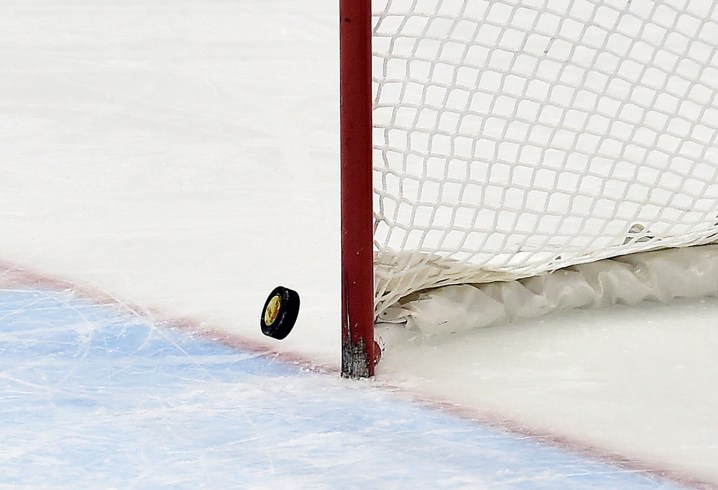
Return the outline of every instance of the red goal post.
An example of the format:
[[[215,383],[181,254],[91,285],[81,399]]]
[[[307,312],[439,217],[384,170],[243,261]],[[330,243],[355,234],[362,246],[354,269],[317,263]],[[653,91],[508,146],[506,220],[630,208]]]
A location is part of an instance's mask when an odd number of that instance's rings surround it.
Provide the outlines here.
[[[373,377],[376,356],[374,338],[373,245],[372,176],[372,150],[371,9],[371,0],[340,0],[340,46],[341,68],[340,73],[341,153],[341,250],[342,340],[342,375],[349,377]]]

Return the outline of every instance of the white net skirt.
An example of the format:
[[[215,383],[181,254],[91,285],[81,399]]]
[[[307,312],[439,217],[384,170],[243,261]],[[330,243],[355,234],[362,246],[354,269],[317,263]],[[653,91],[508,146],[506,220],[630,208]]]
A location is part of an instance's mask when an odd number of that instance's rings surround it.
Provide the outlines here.
[[[643,251],[712,243],[718,232],[718,3],[705,0],[374,0],[374,114],[375,291],[377,316],[412,293],[439,286],[516,280],[579,264]]]

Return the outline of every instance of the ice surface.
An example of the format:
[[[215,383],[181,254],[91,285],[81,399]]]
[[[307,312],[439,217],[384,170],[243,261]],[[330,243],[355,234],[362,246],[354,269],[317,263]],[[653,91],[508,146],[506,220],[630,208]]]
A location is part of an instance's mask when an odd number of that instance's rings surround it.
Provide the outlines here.
[[[336,369],[339,359],[338,81],[337,4],[326,0],[239,2],[183,0],[177,2],[82,0],[55,3],[0,0],[0,258],[6,270],[21,266],[66,281],[92,298],[110,298],[149,318],[164,317],[233,335],[238,343],[258,345],[306,360],[311,365]],[[668,475],[679,481],[718,484],[718,371],[716,365],[718,301],[708,300],[568,314],[441,339],[406,340],[385,353],[376,383],[434,403],[445,402],[467,416],[496,421],[515,430],[633,468]],[[189,375],[197,391],[152,396],[141,380],[134,379],[133,397],[112,402],[119,416],[142,422],[121,409],[146,402],[149,412],[169,407],[181,413],[183,395],[221,422],[192,430],[186,447],[194,467],[234,468],[240,457],[200,448],[206,439],[227,428],[223,410],[237,403],[238,374],[201,374],[204,367]],[[110,415],[82,418],[74,411],[88,395],[77,386],[63,392],[60,376],[39,373],[26,393],[37,403],[38,426],[16,426],[19,443],[2,446],[20,459],[44,428],[92,425]],[[299,290],[303,304],[295,331],[280,344],[260,335],[257,318],[267,293],[280,284]],[[333,418],[340,411],[322,389],[348,385],[330,376],[290,378],[272,384],[273,404],[286,394],[314,395]],[[137,366],[174,378],[184,360],[151,356],[152,346],[130,357],[130,364],[112,363],[113,375],[129,379]],[[266,445],[273,435],[261,428],[232,439],[257,450],[245,453],[267,469]],[[353,424],[365,428],[368,405],[385,395],[350,386]],[[378,452],[384,459],[360,460],[363,475],[406,455],[409,444],[398,438],[393,453]],[[446,450],[469,474],[482,459],[464,442]],[[182,451],[169,443],[145,449],[178,458],[166,472],[187,475]],[[62,454],[36,453],[19,472],[50,465]],[[71,356],[94,344],[74,340],[62,371],[88,365]],[[434,455],[410,459],[393,473],[398,478],[422,468]],[[409,427],[439,415],[402,407]],[[357,440],[330,433],[314,440],[319,447],[331,439],[347,448]],[[12,369],[33,368],[33,350],[24,350]],[[201,392],[196,378],[226,380]],[[177,419],[163,435],[168,438],[192,416]],[[146,439],[141,430],[132,436],[152,446],[161,428]],[[455,420],[459,431],[481,430],[473,424]],[[163,472],[159,455],[144,470]],[[331,461],[356,461],[344,453],[331,456]],[[143,464],[140,449],[126,456]],[[107,433],[94,440],[100,445],[112,442]],[[233,350],[229,364],[247,355]],[[292,417],[307,420],[299,406]],[[77,482],[96,481],[78,473]]]
[[[513,436],[412,403],[365,383],[345,382],[334,376],[317,374],[190,335],[168,325],[153,324],[138,316],[76,297],[71,292],[31,289],[0,289],[0,387],[2,391],[0,457],[3,469],[0,484],[23,488],[65,487],[70,488],[199,488],[418,488],[423,486],[450,488],[678,488],[645,474],[591,461],[560,450],[546,448],[535,439]]]

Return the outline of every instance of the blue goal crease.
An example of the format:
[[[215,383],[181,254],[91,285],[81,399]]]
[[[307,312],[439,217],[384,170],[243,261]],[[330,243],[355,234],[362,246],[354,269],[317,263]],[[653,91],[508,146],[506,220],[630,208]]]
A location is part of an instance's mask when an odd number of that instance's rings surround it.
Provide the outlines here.
[[[0,486],[86,488],[111,486],[150,488],[168,484],[178,488],[213,487],[368,488],[401,487],[480,488],[675,488],[675,484],[648,474],[594,461],[526,438],[522,438],[402,400],[388,393],[318,374],[211,341],[61,292],[39,289],[0,290],[0,452]]]

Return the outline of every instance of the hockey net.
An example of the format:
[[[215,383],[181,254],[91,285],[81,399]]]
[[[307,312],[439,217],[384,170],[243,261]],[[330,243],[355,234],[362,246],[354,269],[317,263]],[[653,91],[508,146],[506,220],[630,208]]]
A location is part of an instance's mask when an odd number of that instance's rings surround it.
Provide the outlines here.
[[[628,254],[713,243],[718,232],[718,3],[707,0],[373,0],[373,16],[375,313],[379,321],[406,321],[429,331],[447,324],[447,311],[468,327],[543,313],[559,307],[709,293],[718,288],[718,261],[714,247],[679,250],[671,254],[632,256]],[[670,270],[684,280],[663,276]],[[427,307],[429,297],[436,299],[436,307]]]

